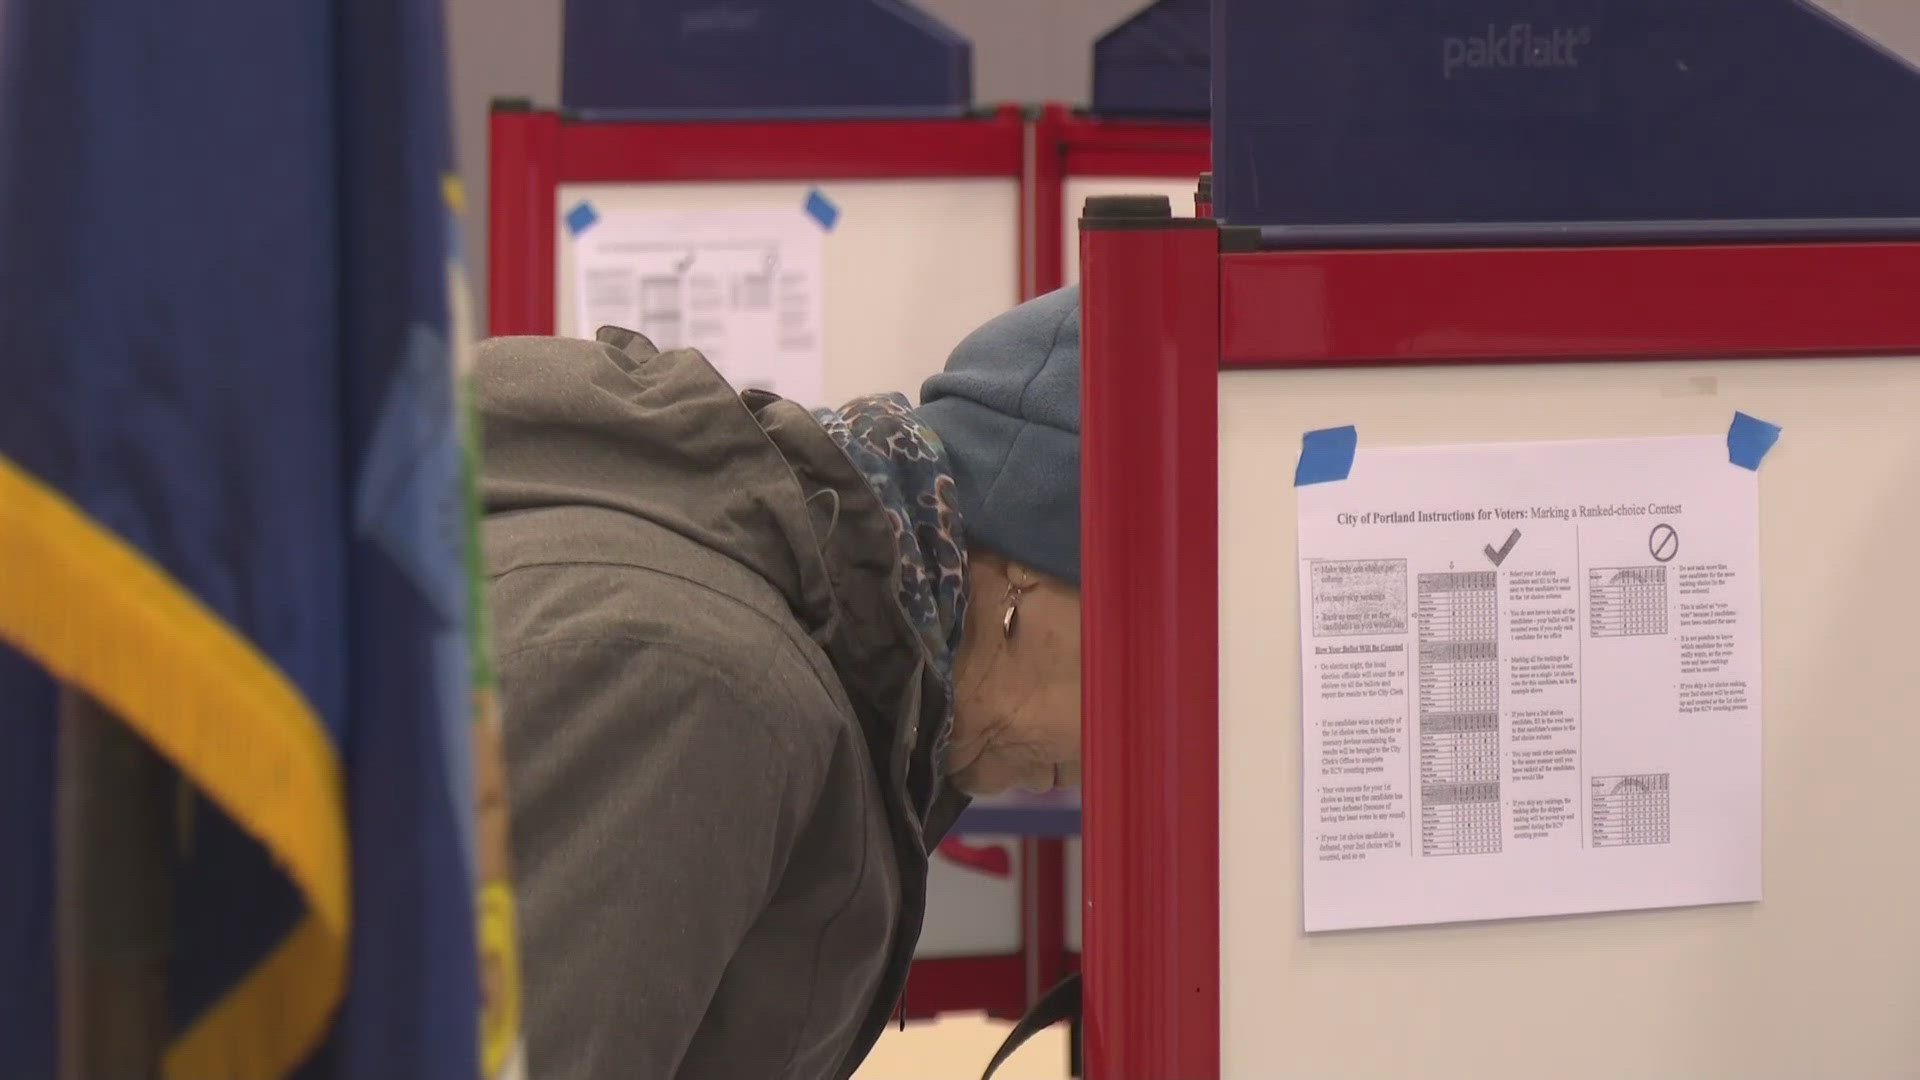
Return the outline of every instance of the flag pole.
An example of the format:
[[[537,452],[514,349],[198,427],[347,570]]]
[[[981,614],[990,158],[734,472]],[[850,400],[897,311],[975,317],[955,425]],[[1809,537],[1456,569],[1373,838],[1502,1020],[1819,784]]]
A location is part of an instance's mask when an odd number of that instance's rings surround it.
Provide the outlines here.
[[[62,690],[57,773],[56,944],[59,979],[59,1080],[140,1080],[157,1076],[168,1029],[166,979],[173,920],[173,847],[176,816],[174,775],[169,765],[133,732],[85,694],[67,686]]]

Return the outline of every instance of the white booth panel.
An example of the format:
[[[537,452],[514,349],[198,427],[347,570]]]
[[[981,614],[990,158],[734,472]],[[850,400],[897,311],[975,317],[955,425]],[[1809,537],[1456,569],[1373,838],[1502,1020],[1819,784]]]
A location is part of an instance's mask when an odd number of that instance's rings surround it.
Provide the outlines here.
[[[1021,843],[1018,837],[965,836],[960,838],[970,846],[994,848],[1006,852],[1009,871],[1005,876],[958,864],[936,851],[929,861],[928,900],[925,925],[914,955],[920,959],[1014,954],[1022,951],[1021,926],[1022,878]]]
[[[1920,758],[1920,630],[1920,360],[1870,360],[1460,366],[1222,373],[1220,392],[1220,767],[1222,1075],[1230,1080],[1382,1078],[1737,1080],[1884,1080],[1920,1076],[1920,852],[1913,795]],[[1782,438],[1760,467],[1763,631],[1764,901],[1752,904],[1307,935],[1301,930],[1301,735],[1294,469],[1304,431],[1354,423],[1364,446],[1724,433],[1736,409],[1783,426]]]
[[[836,405],[865,394],[897,390],[917,402],[922,381],[942,368],[953,347],[971,330],[1019,302],[1019,185],[1016,179],[991,177],[803,182],[705,182],[572,184],[559,187],[556,204],[556,332],[564,336],[590,336],[596,328],[575,326],[573,241],[563,215],[585,199],[602,215],[621,211],[778,209],[798,212],[816,188],[839,209],[837,221],[823,236],[823,399],[801,405]]]
[[[1064,180],[1063,249],[1064,285],[1078,284],[1080,277],[1079,254],[1079,220],[1087,198],[1115,195],[1168,195],[1174,216],[1192,216],[1195,208],[1194,198],[1198,182],[1197,176],[1183,178],[1155,177],[1068,177]]]

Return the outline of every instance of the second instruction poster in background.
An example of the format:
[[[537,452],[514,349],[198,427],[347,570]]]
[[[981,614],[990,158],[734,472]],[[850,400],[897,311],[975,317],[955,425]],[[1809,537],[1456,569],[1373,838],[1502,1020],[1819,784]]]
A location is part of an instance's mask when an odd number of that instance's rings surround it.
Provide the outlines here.
[[[1723,439],[1692,437],[1358,450],[1347,480],[1299,487],[1305,925],[1316,930],[1755,900],[1760,898],[1761,675],[1757,473],[1730,463]]]
[[[821,404],[823,374],[822,319],[823,239],[821,225],[797,208],[684,211],[623,209],[588,213],[572,244],[577,335],[589,337],[603,324],[638,331],[662,349],[695,347],[738,389],[766,389],[807,405]]]

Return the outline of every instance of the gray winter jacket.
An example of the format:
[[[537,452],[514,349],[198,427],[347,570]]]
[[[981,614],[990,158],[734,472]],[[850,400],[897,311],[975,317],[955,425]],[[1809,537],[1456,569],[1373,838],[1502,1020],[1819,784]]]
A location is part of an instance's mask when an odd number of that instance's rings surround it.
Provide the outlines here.
[[[476,386],[483,433],[484,535],[505,724],[530,1074],[546,1080],[681,1078],[810,1080],[850,1075],[885,1025],[900,994],[923,914],[927,851],[962,807],[954,795],[930,805],[929,748],[947,710],[923,651],[893,597],[898,556],[877,499],[827,433],[799,406],[760,391],[737,396],[696,352],[658,352],[641,336],[605,330],[599,342],[539,338],[497,339],[481,346]]]

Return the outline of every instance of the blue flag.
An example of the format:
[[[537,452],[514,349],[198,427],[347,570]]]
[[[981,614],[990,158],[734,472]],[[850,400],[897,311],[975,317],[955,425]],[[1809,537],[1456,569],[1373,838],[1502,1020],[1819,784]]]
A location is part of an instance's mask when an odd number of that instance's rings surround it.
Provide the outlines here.
[[[0,980],[0,1046],[5,1048],[5,1069],[23,1078],[56,1076],[54,1002],[56,998],[53,878],[55,731],[50,721],[58,702],[55,685],[21,656],[0,644],[0,878],[7,886],[0,889],[0,972],[9,973]]]
[[[489,697],[474,664],[468,511],[448,297],[458,267],[439,0],[175,0],[0,0],[0,334],[8,379],[0,401],[0,648],[0,685],[39,689],[0,697],[0,753],[49,754],[52,678],[85,691],[161,753],[191,787],[181,804],[166,1076],[189,1078],[397,1076],[470,1080],[507,1061],[512,1045],[511,920],[502,860],[476,840],[475,709]],[[46,785],[6,793],[33,811],[0,820],[0,872],[19,882],[22,930],[0,929],[0,958],[21,957],[27,985],[50,985],[45,938],[51,843]],[[0,1009],[0,1045],[51,1055],[47,1031]]]

